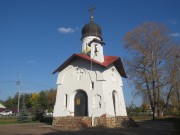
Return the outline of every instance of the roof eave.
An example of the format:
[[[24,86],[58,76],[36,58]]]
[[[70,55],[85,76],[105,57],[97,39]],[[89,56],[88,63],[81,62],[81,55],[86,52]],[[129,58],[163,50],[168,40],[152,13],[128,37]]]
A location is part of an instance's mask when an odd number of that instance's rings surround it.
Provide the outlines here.
[[[67,63],[70,63],[72,58],[77,55],[74,54],[70,57],[61,65],[55,70],[51,73],[54,74],[61,71],[63,69],[69,64]]]
[[[120,57],[119,58],[119,59],[114,62],[114,64],[116,68],[122,77],[127,78],[128,78],[125,71]]]
[[[117,57],[117,59],[115,59],[112,61],[110,62],[112,63],[103,64],[97,61],[91,59],[91,61],[95,64],[99,65],[105,68],[107,68],[110,64],[114,64],[117,69],[119,73],[122,77],[127,78],[127,75],[126,74],[121,60],[120,57]],[[73,59],[78,58],[83,60],[90,61],[90,59],[85,57],[83,57],[79,54],[74,54],[70,57],[61,65],[55,70],[54,70],[52,74],[54,74],[58,72],[61,72],[64,68],[68,67],[67,66]]]

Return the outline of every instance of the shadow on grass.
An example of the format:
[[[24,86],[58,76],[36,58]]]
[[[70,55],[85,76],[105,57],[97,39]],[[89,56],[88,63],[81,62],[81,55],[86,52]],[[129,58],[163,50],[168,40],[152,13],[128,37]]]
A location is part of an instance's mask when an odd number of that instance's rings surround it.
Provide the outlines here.
[[[180,134],[180,116],[175,116],[177,117],[163,117],[156,120],[161,121],[167,121],[173,123],[175,129],[178,134]]]

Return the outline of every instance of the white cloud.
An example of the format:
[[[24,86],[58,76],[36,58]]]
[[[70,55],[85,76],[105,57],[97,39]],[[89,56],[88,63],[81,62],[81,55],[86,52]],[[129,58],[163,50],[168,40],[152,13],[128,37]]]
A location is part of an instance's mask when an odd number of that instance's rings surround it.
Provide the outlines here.
[[[171,36],[176,37],[180,37],[180,33],[174,33],[170,34]]]
[[[71,28],[69,28],[61,27],[57,29],[60,33],[65,34],[74,33],[75,31],[75,29]]]

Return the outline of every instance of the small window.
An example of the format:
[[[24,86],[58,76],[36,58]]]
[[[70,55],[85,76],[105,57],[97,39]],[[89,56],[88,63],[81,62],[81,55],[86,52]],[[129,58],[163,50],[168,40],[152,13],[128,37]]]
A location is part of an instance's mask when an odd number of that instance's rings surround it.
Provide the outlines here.
[[[64,101],[64,105],[67,109],[67,102],[68,96],[69,95],[65,94]]]
[[[94,82],[92,80],[91,84],[93,90],[94,88]]]

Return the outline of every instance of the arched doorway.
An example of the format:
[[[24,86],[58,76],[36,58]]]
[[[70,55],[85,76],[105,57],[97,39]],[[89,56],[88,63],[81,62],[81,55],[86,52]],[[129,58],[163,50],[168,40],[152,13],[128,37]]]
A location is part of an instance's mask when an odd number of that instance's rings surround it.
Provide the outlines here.
[[[88,98],[86,92],[85,92],[81,90],[77,92],[74,99],[74,115],[77,116],[87,116],[88,114],[88,110],[87,112],[88,106]]]

